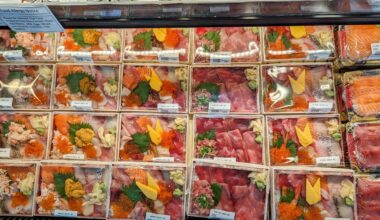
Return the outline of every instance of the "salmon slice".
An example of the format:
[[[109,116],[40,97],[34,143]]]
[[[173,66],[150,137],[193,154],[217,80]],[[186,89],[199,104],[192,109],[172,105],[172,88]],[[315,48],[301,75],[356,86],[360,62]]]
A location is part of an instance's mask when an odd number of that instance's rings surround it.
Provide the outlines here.
[[[349,59],[356,60],[362,60],[367,58],[372,55],[371,44],[374,43],[380,42],[380,28],[375,25],[345,25],[346,41],[347,55]]]

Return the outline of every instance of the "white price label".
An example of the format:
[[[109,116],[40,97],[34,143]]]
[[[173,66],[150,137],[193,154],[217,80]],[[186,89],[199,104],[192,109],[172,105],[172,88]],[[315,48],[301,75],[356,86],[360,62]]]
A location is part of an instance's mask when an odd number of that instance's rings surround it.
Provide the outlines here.
[[[154,162],[174,162],[174,157],[155,157],[151,160]]]
[[[163,9],[163,13],[180,13],[182,12],[182,8],[180,7],[164,7]]]
[[[13,107],[12,108],[13,104],[13,98],[9,98],[9,97],[7,98],[0,98],[0,109],[12,109]]]
[[[331,88],[332,87],[328,84],[322,84],[321,86],[320,84],[320,89],[323,91],[330,90]]]
[[[79,160],[84,160],[85,156],[84,158],[84,154],[64,154],[63,157],[63,159]]]
[[[78,53],[72,54],[72,56],[74,60],[74,62],[93,62],[92,57],[92,56],[91,52],[80,52],[82,53]]]
[[[158,60],[159,62],[168,63],[166,62],[174,63],[178,63],[179,61],[179,53],[160,53],[158,56]]]
[[[218,5],[214,6],[210,6],[210,12],[213,13],[229,12],[230,11],[230,7],[227,5]]]
[[[212,209],[211,208],[209,217],[211,218],[218,219],[229,220],[233,220],[235,216],[235,213],[217,209]]]
[[[330,56],[331,52],[329,51],[311,51],[308,55],[307,59],[310,60],[324,60],[330,58]]]
[[[170,216],[168,215],[157,214],[149,212],[147,212],[146,215],[145,220],[170,220]]]
[[[210,102],[208,108],[208,112],[210,113],[214,113],[229,114],[231,107],[231,103],[224,103]]]
[[[337,218],[328,217],[324,218],[324,220],[350,220],[350,218]]]
[[[230,64],[232,59],[231,54],[231,52],[218,52],[216,53],[212,53],[210,56],[210,63],[213,64]]]
[[[74,100],[75,101],[71,101],[71,107],[76,110],[91,110],[92,108],[92,101],[88,101]]]
[[[309,109],[308,109],[310,113],[326,113],[331,112],[331,111],[333,108],[333,103],[331,102],[310,102],[309,105]]]
[[[77,211],[60,210],[59,210],[58,209],[54,210],[54,211],[53,215],[59,217],[77,217]]]
[[[316,163],[319,164],[340,164],[340,157],[338,156],[331,156],[327,157],[317,157],[316,159]]]
[[[236,162],[236,158],[232,157],[214,157],[214,160],[218,161],[227,162]]]
[[[26,60],[24,59],[22,50],[9,50],[11,51],[6,51],[2,52],[3,57],[9,62],[22,62]]]
[[[0,158],[10,158],[11,153],[11,149],[9,148],[0,148]]]
[[[163,103],[159,103],[157,106],[157,110],[162,113],[178,113],[179,111],[179,105],[177,104],[171,104]]]
[[[372,55],[380,55],[380,43],[372,43],[371,46]]]

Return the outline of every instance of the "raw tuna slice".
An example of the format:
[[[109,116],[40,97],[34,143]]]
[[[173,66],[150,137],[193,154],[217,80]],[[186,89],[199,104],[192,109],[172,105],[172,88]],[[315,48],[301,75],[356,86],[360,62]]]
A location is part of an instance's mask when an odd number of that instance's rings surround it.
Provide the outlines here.
[[[357,203],[358,211],[358,220],[365,220],[380,219],[380,199],[378,195],[380,194],[380,183],[379,179],[371,176],[363,176],[357,178],[357,195],[356,197],[358,201]]]

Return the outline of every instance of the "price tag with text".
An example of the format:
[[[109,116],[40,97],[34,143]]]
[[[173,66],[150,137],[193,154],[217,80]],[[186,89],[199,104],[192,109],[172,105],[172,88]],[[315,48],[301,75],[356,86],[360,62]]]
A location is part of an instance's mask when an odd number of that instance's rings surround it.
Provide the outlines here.
[[[209,217],[213,219],[232,220],[233,220],[235,216],[235,213],[217,209],[212,209],[211,208]]]
[[[162,113],[178,113],[179,111],[179,105],[177,104],[171,104],[163,103],[159,103],[157,106],[157,110]]]
[[[212,53],[210,56],[210,63],[213,64],[230,64],[232,59],[231,54],[230,52],[218,52],[216,53]]]
[[[25,58],[23,56],[23,51],[21,50],[9,50],[11,51],[6,51],[2,52],[3,57],[9,62],[21,62],[25,61]]]
[[[11,149],[9,148],[0,148],[0,158],[10,158],[11,153]]]
[[[13,109],[13,98],[9,97],[3,97],[5,98],[0,98],[0,109],[7,110],[7,109],[9,110]]]
[[[333,103],[331,102],[310,102],[309,105],[309,109],[308,109],[310,113],[330,113],[333,108]]]
[[[84,154],[64,154],[63,157],[63,159],[78,160],[84,160]]]
[[[208,113],[214,113],[225,114],[229,114],[231,107],[231,103],[224,103],[210,102],[208,108]]]
[[[54,210],[54,211],[53,215],[59,217],[77,217],[77,211],[60,210],[59,210],[58,209]]]
[[[170,220],[170,216],[168,215],[157,214],[149,212],[147,212],[146,215],[145,220]]]
[[[177,53],[160,53],[158,56],[159,63],[160,62],[165,63],[169,62],[170,63],[178,63],[179,61],[179,54]]]
[[[74,100],[75,101],[71,101],[71,107],[76,110],[92,110],[92,101],[88,101]]]

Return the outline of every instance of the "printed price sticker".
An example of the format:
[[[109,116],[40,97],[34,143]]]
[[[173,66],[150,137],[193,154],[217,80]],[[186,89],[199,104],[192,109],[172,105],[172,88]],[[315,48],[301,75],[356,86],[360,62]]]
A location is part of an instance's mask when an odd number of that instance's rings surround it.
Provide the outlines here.
[[[214,157],[214,160],[218,161],[227,162],[236,162],[236,158],[232,157]]]
[[[63,157],[63,159],[80,160],[84,160],[84,154],[64,154]]]
[[[159,62],[168,63],[166,62],[177,63],[179,62],[179,53],[160,53],[158,56],[158,57]]]
[[[218,52],[216,53],[212,53],[210,56],[210,63],[213,64],[230,64],[232,59],[231,54],[231,52]]]
[[[2,52],[3,57],[9,62],[21,62],[25,61],[24,57],[23,56],[22,50],[9,50],[11,51],[6,51]]]
[[[13,102],[13,98],[0,98],[0,109],[10,109],[14,108],[12,107],[13,105],[12,106]]]
[[[310,60],[321,60],[330,58],[330,56],[331,52],[329,51],[313,51],[309,53],[307,59]]]
[[[76,110],[91,110],[92,108],[92,101],[81,101],[75,100],[77,101],[71,101],[71,107]]]
[[[321,86],[320,84],[320,89],[323,91],[330,90],[331,88],[332,87],[328,84],[322,84]]]
[[[229,212],[217,209],[212,209],[211,208],[209,217],[211,218],[218,219],[229,220],[233,220],[235,215],[235,213],[233,212]]]
[[[310,113],[326,113],[331,112],[331,111],[333,107],[333,103],[331,102],[310,102],[309,105],[309,109],[308,109]]]
[[[11,150],[10,148],[0,148],[0,158],[10,158]]]
[[[56,209],[53,214],[54,216],[63,217],[77,217],[77,211],[73,211],[61,210]]]
[[[230,7],[227,5],[217,5],[215,6],[211,6],[210,8],[210,12],[213,13],[228,12],[230,11]]]
[[[147,211],[145,220],[170,220],[170,216],[168,215],[157,214],[149,212],[148,213]]]
[[[319,164],[340,164],[340,157],[338,156],[331,156],[327,157],[317,157],[316,159],[316,163]]]
[[[174,162],[174,157],[155,157],[151,160],[154,162]]]
[[[74,62],[93,62],[92,58],[92,54],[89,52],[83,52],[79,53],[76,53],[72,55],[72,56],[74,60]]]
[[[208,112],[210,113],[214,113],[229,114],[231,106],[231,103],[222,103],[210,102],[208,108]]]
[[[380,55],[380,43],[372,43],[371,46],[372,55]]]
[[[157,106],[157,110],[162,113],[178,113],[179,111],[179,105],[177,104],[173,104],[159,103]]]

